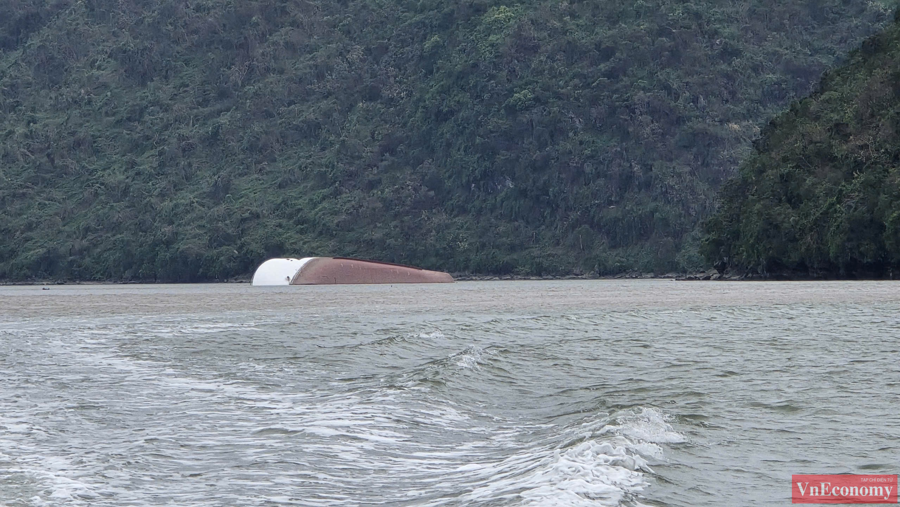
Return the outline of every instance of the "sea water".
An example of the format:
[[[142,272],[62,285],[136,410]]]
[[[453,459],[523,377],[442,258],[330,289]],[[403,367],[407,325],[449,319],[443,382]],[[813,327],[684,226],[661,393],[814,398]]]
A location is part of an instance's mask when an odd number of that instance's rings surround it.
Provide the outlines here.
[[[792,473],[900,473],[900,285],[890,282],[761,283],[588,280],[582,281],[465,282],[448,285],[408,285],[256,288],[245,285],[0,287],[0,506],[242,505],[511,505],[672,506],[783,505],[790,502]]]

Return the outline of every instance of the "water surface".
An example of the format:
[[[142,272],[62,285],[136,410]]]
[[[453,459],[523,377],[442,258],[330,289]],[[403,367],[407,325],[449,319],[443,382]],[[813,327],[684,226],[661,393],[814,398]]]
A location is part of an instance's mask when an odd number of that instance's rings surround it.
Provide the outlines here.
[[[699,506],[789,504],[791,473],[898,473],[900,374],[900,286],[892,282],[714,283],[645,281],[473,282],[439,285],[256,288],[238,285],[0,287],[0,505],[622,505]]]

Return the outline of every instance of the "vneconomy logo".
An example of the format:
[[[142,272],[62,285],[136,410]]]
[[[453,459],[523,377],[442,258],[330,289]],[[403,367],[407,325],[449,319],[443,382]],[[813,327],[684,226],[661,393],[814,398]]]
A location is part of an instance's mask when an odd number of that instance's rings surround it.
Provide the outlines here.
[[[792,475],[792,503],[823,504],[894,504],[898,503],[898,494],[897,489],[898,475]]]

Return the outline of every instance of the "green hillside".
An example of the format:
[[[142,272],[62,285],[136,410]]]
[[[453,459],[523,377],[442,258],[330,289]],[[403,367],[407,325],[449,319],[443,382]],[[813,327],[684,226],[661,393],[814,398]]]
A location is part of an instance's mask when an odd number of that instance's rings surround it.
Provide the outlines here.
[[[339,255],[365,257],[457,272],[541,274],[674,270],[698,266],[696,223],[713,212],[716,190],[746,156],[761,124],[796,98],[805,95],[825,70],[890,18],[887,4],[855,0],[758,0],[522,1],[288,0],[54,0],[10,0],[0,6],[0,280],[46,279],[208,281],[246,274],[267,257],[285,255]]]
[[[880,34],[864,42],[846,65],[826,75],[815,94],[793,105],[765,129],[752,157],[742,166],[739,176],[725,187],[721,211],[708,222],[704,250],[709,262],[728,263],[736,271],[754,274],[825,277],[889,277],[900,267],[900,20]]]

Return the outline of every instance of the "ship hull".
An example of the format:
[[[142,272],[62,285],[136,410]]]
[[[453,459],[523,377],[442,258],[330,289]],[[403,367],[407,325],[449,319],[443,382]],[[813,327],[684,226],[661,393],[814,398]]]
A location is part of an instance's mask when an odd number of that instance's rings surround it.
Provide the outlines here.
[[[253,279],[253,286],[274,285],[324,285],[347,284],[389,284],[412,283],[451,283],[455,280],[447,273],[394,264],[346,258],[314,257],[299,259],[271,259],[262,264],[257,270]]]
[[[426,270],[412,267],[354,259],[338,258],[314,258],[301,268],[292,280],[290,285],[360,284],[432,283],[453,283],[453,278],[447,273]]]

